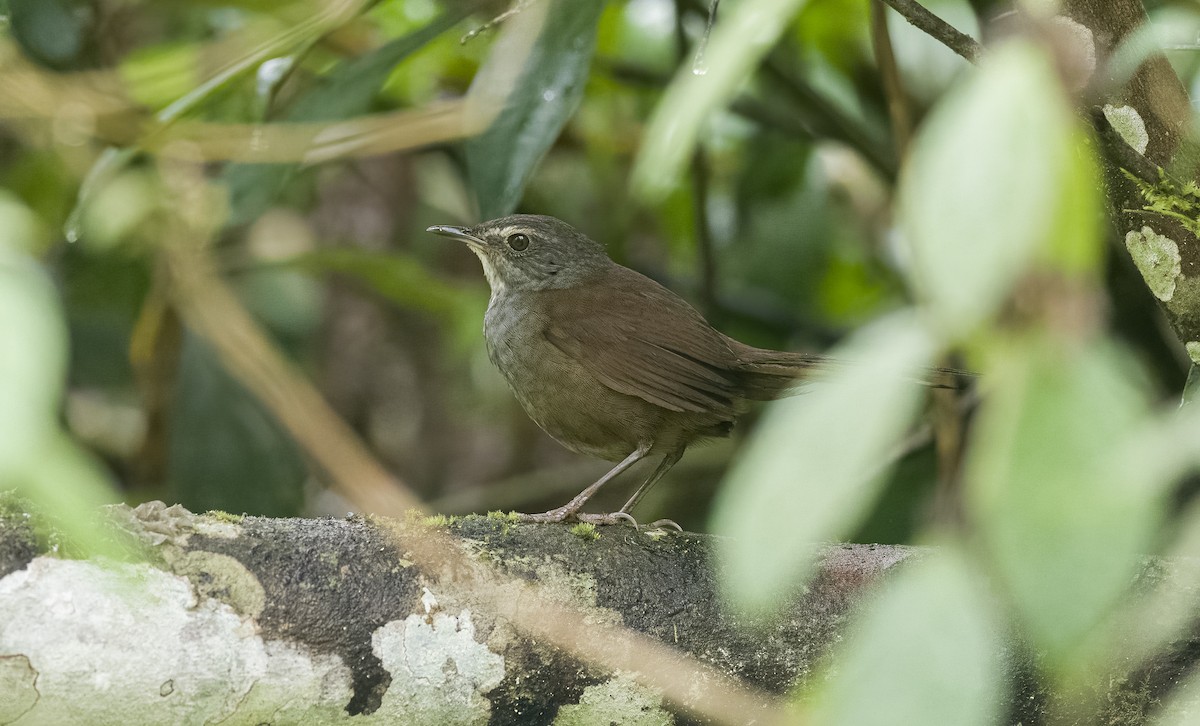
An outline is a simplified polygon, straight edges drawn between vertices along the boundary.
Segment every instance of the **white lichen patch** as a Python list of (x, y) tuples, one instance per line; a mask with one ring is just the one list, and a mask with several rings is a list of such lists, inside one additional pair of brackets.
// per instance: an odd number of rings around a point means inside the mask
[(147, 565), (107, 564), (39, 557), (23, 569), (0, 579), (0, 654), (25, 658), (36, 677), (37, 700), (24, 715), (20, 724), (241, 723), (325, 723), (345, 717), (344, 708), (351, 695), (349, 671), (337, 656), (313, 656), (291, 644), (263, 642), (253, 621), (215, 599), (197, 598), (188, 580)]
[(669, 726), (675, 722), (673, 716), (663, 708), (661, 696), (654, 690), (638, 683), (628, 674), (620, 674), (606, 682), (586, 688), (578, 704), (561, 706), (553, 726), (587, 726), (614, 723), (624, 726)]
[(1141, 154), (1145, 154), (1148, 147), (1149, 138), (1145, 123), (1135, 108), (1126, 105), (1116, 106), (1107, 103), (1103, 108), (1104, 115), (1109, 123), (1118, 133), (1127, 144)]
[(1132, 258), (1152, 293), (1161, 301), (1170, 301), (1174, 295), (1178, 278), (1181, 273), (1181, 257), (1176, 242), (1165, 236), (1156, 233), (1148, 226), (1144, 226), (1141, 231), (1132, 230), (1125, 236), (1125, 244)]
[(0, 656), (0, 724), (11, 724), (32, 709), (39, 697), (36, 687), (36, 673), (33, 669), (28, 658), (23, 655), (12, 655), (10, 656)]
[(1085, 25), (1067, 16), (1057, 16), (1052, 19), (1055, 39), (1060, 47), (1059, 58), (1067, 63), (1066, 74), (1070, 86), (1075, 90), (1079, 90), (1087, 86), (1097, 67), (1097, 51), (1093, 32)]
[(378, 710), (371, 716), (383, 723), (400, 723), (416, 726), (430, 726), (466, 724), (487, 724), (490, 714), (490, 702), (483, 695), (498, 686), (504, 676), (504, 659), (476, 640), (475, 629), (469, 609), (458, 614), (436, 613), (429, 624), (423, 616), (414, 614), (401, 621), (392, 621), (375, 631), (372, 637), (372, 649), (392, 676), (392, 681)]
[(1194, 341), (1190, 341), (1186, 343), (1185, 348), (1192, 362), (1197, 365), (1200, 365), (1200, 342)]
[(435, 595), (430, 591), (428, 587), (424, 587), (421, 602), (424, 608), (426, 616), (430, 614), (439, 607), (438, 601)]

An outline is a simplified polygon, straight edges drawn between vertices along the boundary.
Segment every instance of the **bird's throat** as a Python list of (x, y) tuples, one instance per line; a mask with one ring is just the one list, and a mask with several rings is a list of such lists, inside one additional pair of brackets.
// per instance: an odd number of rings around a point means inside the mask
[(503, 293), (507, 287), (503, 279), (490, 256), (486, 252), (472, 248), (472, 249), (480, 260), (488, 283), (491, 289), (493, 298)]

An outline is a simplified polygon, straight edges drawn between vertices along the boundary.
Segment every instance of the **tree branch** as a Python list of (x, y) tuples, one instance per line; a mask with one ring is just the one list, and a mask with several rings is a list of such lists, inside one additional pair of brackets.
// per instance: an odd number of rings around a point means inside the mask
[[(415, 517), (406, 522), (360, 517), (314, 520), (198, 515), (159, 503), (111, 509), (114, 535), (136, 554), (120, 563), (61, 558), (48, 553), (43, 522), (27, 517), (19, 501), (0, 498), (0, 716), (31, 723), (102, 722), (119, 712), (126, 723), (357, 723), (356, 713), (383, 723), (549, 723), (559, 716), (569, 723), (670, 723), (689, 709), (688, 696), (666, 699), (658, 682), (673, 681), (670, 691), (710, 701), (714, 678), (752, 683), (722, 709), (721, 723), (782, 723), (769, 704), (812, 678), (825, 679), (824, 659), (870, 593), (896, 568), (923, 553), (921, 549), (878, 545), (831, 545), (821, 548), (815, 577), (770, 621), (745, 622), (723, 606), (713, 568), (715, 537), (690, 534), (656, 534), (619, 527), (578, 535), (565, 526), (515, 524), (501, 517), (469, 517), (445, 525)], [(1086, 685), (1112, 706), (1103, 721), (1117, 726), (1137, 722), (1200, 662), (1200, 636), (1188, 631), (1168, 641), (1166, 654), (1144, 661), (1148, 638), (1133, 619), (1114, 633), (1124, 660)], [(531, 617), (557, 622), (557, 615), (511, 584), (495, 592), (497, 567), (507, 580), (533, 583), (579, 614), (560, 624), (598, 656), (585, 658), (514, 622), (513, 613), (536, 608)], [(1015, 681), (1010, 722), (1041, 723), (1062, 707), (1035, 682), (1020, 643), (1006, 645)], [(1138, 579), (1138, 591), (1173, 598), (1194, 608), (1198, 599), (1195, 565), (1152, 560)], [(458, 554), (441, 563), (417, 564), (390, 547), (398, 527), (408, 540), (437, 534)], [(631, 648), (605, 634), (616, 622), (653, 640), (662, 654)], [(677, 667), (685, 661), (705, 663), (704, 668)]]
[(901, 15), (911, 24), (940, 42), (968, 61), (976, 62), (982, 51), (982, 45), (972, 37), (961, 32), (913, 0), (882, 0)]

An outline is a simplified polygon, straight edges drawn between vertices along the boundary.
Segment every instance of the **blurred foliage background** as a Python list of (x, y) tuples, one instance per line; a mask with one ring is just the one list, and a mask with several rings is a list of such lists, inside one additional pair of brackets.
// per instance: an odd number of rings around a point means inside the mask
[[(657, 201), (631, 195), (630, 173), (647, 120), (675, 71), (708, 62), (695, 57), (709, 10), (695, 0), (638, 0), (565, 6), (534, 45), (547, 78), (531, 100), (528, 77), (494, 127), (473, 139), (372, 145), (394, 111), (427, 109), (464, 95), (497, 42), (497, 30), (480, 27), (506, 8), (451, 0), (383, 0), (358, 4), (296, 0), (8, 0), (4, 3), (5, 121), (0, 126), (0, 179), (6, 235), (46, 273), (65, 319), (69, 351), (61, 425), (100, 493), (104, 481), (127, 502), (161, 498), (193, 508), (275, 515), (343, 513), (349, 506), (330, 493), (303, 450), (165, 305), (159, 248), (172, 233), (162, 211), (174, 203), (155, 153), (192, 154), (158, 140), (155, 124), (200, 122), (251, 151), (210, 154), (204, 171), (223, 192), (213, 251), (222, 277), (382, 462), (439, 512), (458, 513), (496, 509), (538, 511), (562, 501), (608, 467), (564, 451), (529, 422), (487, 360), (480, 331), (487, 288), (473, 255), (422, 231), (430, 224), (468, 223), (509, 209), (560, 216), (607, 245), (611, 255), (687, 296), (721, 330), (748, 343), (775, 348), (822, 350), (865, 323), (911, 302), (891, 207), (900, 160), (872, 45), (868, 0), (813, 0), (803, 5), (728, 108), (709, 118), (684, 178)], [(1105, 267), (1112, 328), (1140, 359), (1158, 396), (1178, 395), (1187, 360), (1125, 254), (1111, 254)], [(690, 529), (704, 530), (710, 498), (750, 422), (733, 439), (696, 448), (644, 502), (639, 517), (671, 516)], [(906, 455), (856, 539), (902, 543), (930, 516), (936, 478), (934, 450), (926, 445)], [(322, 122), (362, 118), (359, 152), (301, 163), (253, 164), (256, 122)], [(890, 12), (891, 42), (917, 123), (970, 65)], [(969, 34), (1002, 8), (985, 0), (930, 0), (929, 8)], [(1200, 23), (1195, 3), (1151, 2), (1150, 17), (1174, 38)], [(1200, 55), (1186, 49), (1169, 54), (1184, 81), (1195, 86)], [(598, 498), (598, 508), (619, 506), (635, 476)], [(416, 133), (402, 116), (394, 134)]]
[[(1200, 554), (1200, 511), (1184, 475), (1198, 464), (1196, 406), (1178, 407), (1190, 360), (1125, 248), (1152, 250), (1153, 267), (1192, 247), (1146, 231), (1118, 234), (1105, 224), (1101, 145), (1084, 116), (1040, 2), (1022, 2), (1028, 26), (991, 22), (1010, 8), (983, 0), (929, 0), (931, 11), (993, 47), (977, 68), (888, 11), (865, 0), (725, 0), (708, 44), (709, 7), (693, 0), (534, 0), (511, 7), (449, 0), (6, 0), (0, 65), (0, 485), (16, 484), (81, 528), (97, 502), (161, 499), (191, 507), (268, 515), (341, 514), (353, 505), (329, 488), (357, 465), (372, 486), (389, 486), (342, 437), (343, 420), (387, 470), (437, 512), (538, 511), (561, 503), (609, 467), (565, 452), (529, 422), (486, 357), (480, 332), (488, 290), (473, 255), (422, 230), (518, 211), (559, 216), (606, 244), (611, 255), (689, 297), (724, 333), (765, 348), (832, 350), (854, 364), (743, 423), (735, 437), (692, 450), (636, 512), (719, 533), (730, 599), (763, 610), (810, 574), (815, 540), (939, 543), (879, 591), (831, 661), (840, 677), (809, 679), (805, 702), (822, 723), (995, 723), (1014, 670), (1028, 669), (1066, 724), (1096, 714), (1094, 682), (1134, 681), (1143, 662), (1191, 622), (1191, 605), (1128, 589), (1147, 553)], [(1194, 98), (1200, 91), (1200, 9), (1192, 2), (1148, 2), (1150, 34)], [(980, 371), (979, 410), (969, 427), (910, 383), (915, 370), (950, 362)], [(1005, 632), (1031, 645), (1028, 665), (997, 662)], [(634, 485), (632, 475), (595, 499), (597, 509), (617, 508)], [(909, 434), (933, 420), (957, 451)], [(311, 381), (339, 416), (328, 418), (303, 381)], [(1180, 565), (1177, 577), (1199, 588), (1200, 574)], [(277, 347), (305, 378), (276, 363)], [(1186, 163), (1169, 171), (1196, 180)]]

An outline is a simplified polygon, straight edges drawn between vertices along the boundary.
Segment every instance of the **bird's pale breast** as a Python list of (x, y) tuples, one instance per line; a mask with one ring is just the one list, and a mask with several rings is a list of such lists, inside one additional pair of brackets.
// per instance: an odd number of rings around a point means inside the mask
[(655, 444), (655, 435), (661, 428), (663, 411), (641, 399), (614, 391), (600, 382), (545, 338), (546, 319), (534, 306), (517, 299), (522, 293), (506, 292), (492, 299), (485, 317), (484, 333), (490, 358), (503, 374), (527, 414), (547, 433), (568, 448), (577, 452), (611, 460), (620, 460), (643, 443)]

